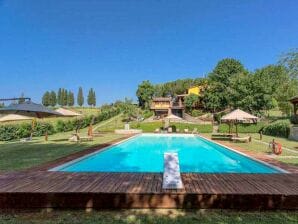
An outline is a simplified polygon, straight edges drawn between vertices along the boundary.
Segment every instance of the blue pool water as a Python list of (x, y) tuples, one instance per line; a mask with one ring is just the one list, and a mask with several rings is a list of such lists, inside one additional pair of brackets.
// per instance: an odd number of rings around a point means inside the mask
[(173, 135), (151, 135), (143, 134), (111, 147), (104, 150), (82, 158), (74, 162), (68, 163), (53, 169), (54, 170), (73, 172), (163, 172), (163, 160), (165, 152), (177, 152), (179, 159), (181, 172), (219, 173), (280, 173), (280, 171), (271, 167), (228, 149), (213, 142), (197, 136)]

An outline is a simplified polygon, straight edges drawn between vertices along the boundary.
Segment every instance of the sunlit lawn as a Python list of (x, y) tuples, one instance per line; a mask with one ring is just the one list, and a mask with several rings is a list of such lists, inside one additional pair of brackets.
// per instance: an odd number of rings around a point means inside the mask
[[(253, 140), (252, 142), (246, 143), (239, 143), (229, 142), (231, 141), (227, 142), (232, 145), (238, 146), (244, 149), (255, 152), (256, 153), (270, 155), (272, 154), (272, 149), (268, 148), (269, 143), (273, 138), (278, 142), (280, 142), (283, 146), (297, 151), (297, 153), (288, 151), (287, 150), (283, 150), (282, 154), (279, 156), (274, 157), (274, 159), (290, 164), (298, 166), (298, 151), (296, 148), (295, 150), (295, 145), (298, 146), (298, 142), (296, 141), (289, 140), (285, 138), (280, 138), (269, 136), (263, 135), (263, 137), (262, 141), (268, 143), (266, 144), (259, 142), (260, 138), (259, 139), (259, 134), (240, 134), (240, 137), (249, 135), (252, 136)], [(284, 156), (288, 156), (297, 157), (295, 158), (284, 158)], [(202, 134), (207, 137), (211, 137), (211, 134)]]
[[(93, 141), (83, 142), (81, 143), (69, 142), (68, 139), (73, 132), (66, 132), (49, 136), (49, 140), (46, 142), (43, 137), (37, 137), (33, 138), (33, 141), (21, 143), (20, 141), (8, 142), (0, 142), (0, 171), (4, 171), (19, 170), (31, 167), (47, 162), (60, 158), (65, 156), (85, 149), (94, 146), (114, 140), (122, 136), (113, 133), (103, 134), (99, 137), (95, 137)], [(87, 136), (87, 129), (80, 130), (81, 136)]]
[(142, 223), (151, 224), (155, 223), (166, 224), (190, 224), (194, 223), (207, 224), (247, 224), (278, 224), (282, 223), (287, 224), (293, 224), (297, 223), (298, 217), (298, 212), (293, 211), (291, 212), (244, 212), (212, 210), (199, 210), (197, 211), (193, 210), (189, 211), (179, 210), (122, 210), (118, 211), (96, 211), (89, 213), (81, 211), (56, 211), (48, 213), (44, 212), (26, 213), (0, 214), (0, 224), (41, 224), (39, 223), (47, 224), (77, 224), (81, 223), (88, 224), (99, 224), (103, 223), (108, 224), (144, 224)]

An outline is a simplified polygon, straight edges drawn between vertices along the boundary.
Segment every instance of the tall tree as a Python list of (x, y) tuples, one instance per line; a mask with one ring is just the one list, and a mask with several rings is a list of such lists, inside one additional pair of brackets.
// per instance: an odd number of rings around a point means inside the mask
[(88, 105), (91, 106), (95, 106), (96, 104), (96, 99), (95, 90), (94, 92), (93, 88), (91, 88), (88, 93), (87, 100)]
[(45, 106), (49, 106), (50, 104), (49, 100), (50, 102), (50, 93), (47, 91), (46, 91), (43, 96), (42, 99), (42, 104)]
[(84, 100), (83, 91), (82, 87), (79, 87), (79, 89), (77, 97), (77, 103), (80, 107), (81, 106), (84, 104)]
[(74, 94), (70, 91), (68, 91), (67, 105), (70, 106), (74, 106)]
[(138, 98), (139, 102), (139, 104), (143, 109), (146, 108), (146, 109), (149, 108), (149, 105), (152, 98), (154, 94), (154, 86), (150, 83), (151, 82), (147, 80), (145, 81), (144, 81), (140, 84), (139, 85), (136, 94)]
[(62, 106), (66, 106), (67, 105), (68, 95), (68, 91), (67, 90), (63, 88), (62, 91)]
[(59, 88), (57, 96), (57, 101), (58, 105), (62, 106), (62, 90), (63, 89)]
[[(212, 72), (210, 73), (208, 77), (210, 81), (208, 85), (213, 87), (208, 89), (212, 89), (214, 91), (211, 95), (218, 95), (216, 96), (212, 96), (219, 100), (215, 100), (221, 105), (216, 105), (218, 106), (223, 110), (228, 107), (230, 103), (229, 100), (228, 90), (231, 84), (230, 81), (233, 77), (239, 76), (241, 74), (245, 74), (249, 73), (247, 71), (241, 63), (241, 62), (235, 59), (230, 58), (226, 58), (218, 62), (216, 66)], [(209, 95), (210, 96), (210, 93), (208, 93)]]
[(94, 89), (93, 92), (93, 106), (96, 106), (96, 94)]
[(51, 91), (50, 94), (50, 106), (54, 107), (55, 105), (56, 107), (57, 101), (57, 97), (55, 91)]
[(291, 78), (294, 79), (298, 79), (298, 48), (297, 48), (287, 53), (282, 55), (279, 61), (280, 64), (284, 65), (287, 69)]

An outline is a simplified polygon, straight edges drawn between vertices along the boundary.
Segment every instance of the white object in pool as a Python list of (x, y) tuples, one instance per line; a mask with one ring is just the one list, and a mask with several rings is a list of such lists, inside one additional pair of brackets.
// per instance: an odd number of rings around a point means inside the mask
[(180, 173), (180, 169), (178, 155), (177, 153), (169, 152), (165, 153), (164, 154), (164, 164), (163, 183), (163, 189), (179, 189), (183, 188), (183, 185)]

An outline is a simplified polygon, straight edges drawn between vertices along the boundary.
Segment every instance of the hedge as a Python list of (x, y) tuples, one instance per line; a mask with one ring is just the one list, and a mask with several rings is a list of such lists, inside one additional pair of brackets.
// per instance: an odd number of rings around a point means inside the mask
[[(265, 123), (261, 122), (254, 124), (238, 124), (238, 132), (241, 133), (258, 133), (265, 125)], [(221, 124), (220, 123), (218, 131), (221, 133), (228, 133), (229, 131), (229, 125), (225, 123)], [(236, 131), (236, 127), (234, 124), (231, 129), (233, 133), (234, 132)]]
[(290, 122), (288, 121), (277, 121), (270, 124), (263, 128), (262, 132), (264, 133), (262, 134), (269, 135), (279, 137), (283, 137), (288, 138), (288, 137), (290, 133)]
[[(59, 132), (65, 132), (75, 130), (77, 127), (82, 128), (86, 128), (91, 122), (94, 118), (94, 124), (106, 120), (119, 114), (120, 110), (114, 107), (112, 108), (104, 110), (96, 116), (92, 116), (92, 115), (79, 118), (75, 118), (70, 120), (57, 120), (57, 122), (53, 124), (52, 122), (41, 122), (37, 121), (34, 129), (33, 136), (43, 136), (47, 131), (49, 135)], [(31, 132), (31, 123), (26, 123), (8, 124), (0, 125), (0, 141), (6, 141), (23, 138), (30, 136)]]
[[(201, 133), (211, 133), (213, 129), (212, 125), (210, 124), (198, 124), (180, 123), (170, 123), (170, 127), (172, 127), (174, 131), (178, 129), (180, 129), (180, 132), (187, 128), (188, 129), (191, 131), (195, 128), (197, 128), (198, 132)], [(131, 128), (135, 128), (143, 130), (143, 132), (153, 132), (158, 128), (162, 129), (163, 127), (163, 123), (161, 122), (145, 122), (143, 123), (133, 123), (131, 124)]]

